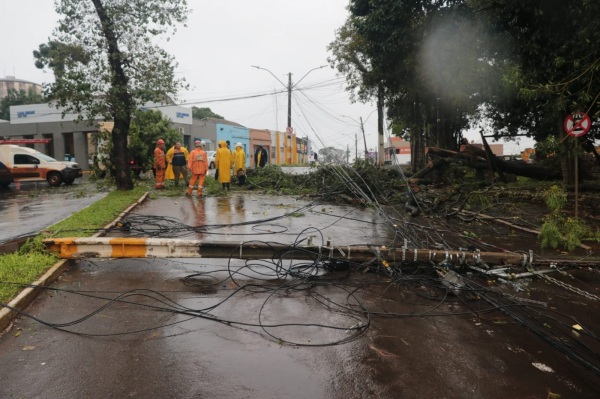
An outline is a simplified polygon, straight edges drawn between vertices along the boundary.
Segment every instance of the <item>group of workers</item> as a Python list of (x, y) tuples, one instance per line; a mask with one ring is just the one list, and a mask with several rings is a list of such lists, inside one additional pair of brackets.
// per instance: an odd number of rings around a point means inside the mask
[[(197, 196), (202, 196), (206, 176), (210, 167), (208, 156), (205, 150), (205, 142), (199, 139), (194, 142), (194, 149), (190, 152), (178, 142), (165, 153), (165, 140), (159, 139), (154, 151), (155, 189), (164, 189), (165, 174), (169, 164), (171, 164), (174, 176), (175, 187), (179, 185), (179, 180), (182, 175), (187, 187), (186, 195), (191, 196), (197, 183)], [(240, 186), (245, 184), (246, 174), (246, 156), (242, 143), (236, 143), (233, 153), (229, 148), (229, 142), (221, 140), (218, 144), (214, 162), (216, 170), (215, 175), (224, 190), (229, 191), (232, 178), (231, 169)], [(265, 167), (268, 163), (268, 152), (259, 144), (254, 157), (256, 167)]]

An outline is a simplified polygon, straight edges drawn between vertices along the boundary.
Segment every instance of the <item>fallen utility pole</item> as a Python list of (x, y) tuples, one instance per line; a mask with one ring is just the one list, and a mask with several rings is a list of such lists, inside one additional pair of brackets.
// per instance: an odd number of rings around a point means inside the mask
[(600, 260), (590, 260), (586, 261), (562, 259), (558, 260), (536, 259), (531, 251), (527, 254), (508, 252), (490, 252), (400, 248), (391, 248), (383, 246), (340, 246), (329, 244), (325, 246), (307, 245), (299, 245), (295, 246), (287, 244), (252, 241), (239, 243), (231, 242), (209, 242), (201, 240), (189, 240), (165, 238), (92, 237), (87, 238), (58, 238), (43, 240), (47, 248), (64, 259), (107, 258), (227, 258), (250, 259), (270, 259), (278, 256), (287, 259), (314, 259), (319, 256), (334, 260), (345, 260), (353, 262), (365, 262), (375, 259), (398, 263), (452, 264), (458, 266), (496, 266), (500, 265), (531, 266), (565, 265), (585, 267), (594, 267), (600, 265)]

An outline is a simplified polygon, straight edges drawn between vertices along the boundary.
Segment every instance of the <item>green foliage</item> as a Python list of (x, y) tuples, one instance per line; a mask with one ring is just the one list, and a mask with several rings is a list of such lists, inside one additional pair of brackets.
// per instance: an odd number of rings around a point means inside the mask
[[(600, 12), (600, 3), (588, 0), (523, 2), (516, 0), (470, 0), (468, 5), (481, 11), (478, 15), (486, 24), (491, 35), (504, 43), (504, 48), (511, 49), (503, 54), (502, 66), (506, 91), (489, 103), (488, 110), (493, 122), (493, 130), (498, 133), (516, 134), (524, 130), (541, 140), (549, 135), (564, 135), (561, 123), (565, 116), (574, 110), (583, 109), (592, 115), (599, 116), (600, 110), (597, 95), (600, 90), (600, 79), (596, 72), (600, 64), (600, 49), (596, 47), (591, 48), (581, 43), (597, 43), (600, 39), (600, 23), (596, 15)], [(592, 135), (598, 134), (598, 129), (593, 129)]]
[(112, 191), (107, 196), (68, 218), (52, 226), (46, 230), (46, 234), (51, 237), (89, 236), (112, 221), (124, 210), (130, 205), (141, 197), (148, 189), (142, 185), (137, 187), (130, 191)]
[(567, 195), (565, 191), (561, 188), (555, 185), (553, 185), (545, 191), (544, 196), (546, 204), (552, 212), (559, 212), (567, 202)]
[(542, 248), (556, 248), (560, 245), (564, 243), (564, 240), (560, 228), (559, 221), (552, 218), (546, 218), (545, 222), (541, 227), (539, 236), (541, 239), (541, 244)]
[(38, 104), (44, 102), (43, 96), (39, 94), (32, 89), (28, 90), (29, 91), (21, 90), (9, 89), (6, 97), (0, 99), (0, 119), (10, 120), (10, 106), (22, 105), (31, 104)]
[(284, 173), (279, 166), (270, 164), (262, 168), (248, 169), (247, 174), (246, 187), (249, 189), (260, 189), (269, 194), (296, 195), (315, 192), (316, 186), (309, 177), (314, 175), (312, 173), (305, 175), (296, 175)]
[(129, 150), (130, 158), (136, 162), (143, 170), (148, 170), (152, 168), (154, 163), (153, 152), (156, 147), (156, 143), (159, 138), (165, 140), (165, 152), (169, 150), (175, 143), (183, 141), (181, 135), (175, 128), (171, 127), (169, 120), (163, 116), (161, 112), (156, 110), (135, 110), (134, 115), (130, 130), (129, 143)]
[(556, 249), (560, 246), (570, 251), (572, 251), (581, 244), (583, 240), (597, 240), (600, 236), (599, 232), (593, 232), (591, 228), (580, 219), (574, 218), (565, 218), (561, 212), (567, 201), (567, 196), (563, 189), (556, 186), (552, 186), (544, 192), (545, 201), (552, 213), (547, 216), (540, 230), (541, 248), (551, 247)]
[(193, 119), (213, 118), (218, 119), (223, 119), (225, 118), (213, 112), (212, 111), (211, 109), (206, 107), (202, 108), (197, 107), (193, 106), (192, 109), (192, 115)]
[(37, 253), (38, 254), (49, 254), (44, 244), (42, 235), (38, 235), (27, 239), (25, 243), (21, 246), (17, 252), (20, 255), (24, 255)]
[[(128, 148), (129, 160), (134, 162), (137, 168), (142, 171), (151, 170), (154, 162), (153, 153), (158, 139), (163, 139), (165, 142), (165, 152), (177, 142), (181, 142), (182, 138), (180, 133), (176, 129), (172, 127), (168, 119), (158, 110), (141, 110), (139, 109), (134, 111), (133, 118), (129, 132)], [(94, 164), (94, 168), (97, 175), (101, 174), (102, 170), (110, 170), (113, 176), (116, 172), (116, 166), (109, 154), (113, 154), (113, 144), (111, 140), (111, 133), (107, 130), (96, 133), (96, 139), (99, 144)]]
[[(174, 24), (186, 22), (188, 9), (185, 0), (149, 0), (141, 2), (123, 2), (119, 0), (97, 0), (82, 2), (78, 0), (57, 0), (55, 9), (60, 16), (58, 28), (53, 32), (53, 37), (48, 43), (41, 44), (34, 54), (37, 68), (51, 70), (55, 76), (55, 82), (46, 86), (46, 93), (61, 106), (71, 111), (84, 113), (91, 119), (99, 114), (112, 119), (123, 112), (131, 112), (138, 104), (150, 101), (164, 101), (167, 94), (175, 94), (183, 82), (174, 79), (175, 64), (173, 58), (157, 46), (151, 37), (164, 36), (175, 30)], [(128, 97), (131, 102), (129, 109), (123, 109), (124, 97)], [(115, 75), (124, 74), (120, 82)]]
[[(600, 74), (600, 47), (589, 45), (600, 42), (600, 2), (585, 0), (560, 1), (482, 0), (460, 0), (433, 2), (428, 0), (383, 1), (351, 0), (348, 7), (350, 15), (337, 32), (335, 41), (329, 45), (330, 64), (346, 77), (348, 90), (361, 102), (372, 100), (379, 86), (383, 85), (388, 118), (395, 127), (393, 132), (410, 137), (415, 155), (422, 140), (448, 149), (457, 143), (462, 130), (472, 121), (487, 117), (492, 122), (487, 128), (497, 136), (511, 136), (525, 132), (540, 140), (551, 135), (564, 136), (562, 122), (567, 114), (575, 110), (584, 110), (594, 119), (600, 117)], [(600, 137), (600, 128), (593, 126), (589, 137)]]
[(154, 37), (163, 36), (175, 29), (173, 25), (186, 22), (188, 9), (186, 0), (151, 0), (139, 1), (103, 0), (82, 1), (78, 0), (55, 0), (55, 8), (60, 17), (59, 24), (48, 44), (41, 44), (34, 54), (37, 68), (48, 69), (54, 72), (55, 81), (45, 86), (45, 92), (54, 106), (79, 115), (79, 119), (95, 120), (101, 118), (115, 121), (111, 136), (113, 143), (111, 159), (117, 170), (115, 177), (118, 189), (131, 189), (133, 185), (129, 170), (129, 160), (127, 156), (127, 139), (133, 112), (141, 105), (151, 102), (165, 103), (185, 85), (183, 80), (175, 79), (175, 64), (173, 57), (157, 46)]

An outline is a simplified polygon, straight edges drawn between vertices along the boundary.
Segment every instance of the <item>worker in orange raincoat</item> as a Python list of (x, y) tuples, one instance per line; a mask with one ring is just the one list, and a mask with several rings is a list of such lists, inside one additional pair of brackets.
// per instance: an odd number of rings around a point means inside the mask
[(165, 150), (165, 144), (164, 140), (160, 139), (157, 142), (156, 147), (154, 151), (154, 166), (156, 175), (155, 176), (155, 189), (164, 189), (164, 184), (166, 167)]
[(238, 142), (235, 147), (235, 150), (233, 154), (234, 162), (234, 173), (237, 178), (238, 184), (241, 186), (245, 184), (246, 172), (246, 155), (244, 151), (242, 143)]
[(231, 176), (231, 169), (233, 165), (233, 156), (225, 141), (221, 140), (218, 142), (219, 147), (216, 153), (215, 160), (215, 166), (218, 172), (218, 181), (222, 184), (222, 188), (228, 191), (230, 190)]
[(206, 175), (208, 170), (208, 157), (203, 147), (204, 143), (197, 139), (194, 144), (196, 148), (189, 154), (187, 167), (190, 172), (191, 176), (186, 195), (191, 197), (196, 181), (198, 185), (197, 196), (202, 196), (202, 193)]

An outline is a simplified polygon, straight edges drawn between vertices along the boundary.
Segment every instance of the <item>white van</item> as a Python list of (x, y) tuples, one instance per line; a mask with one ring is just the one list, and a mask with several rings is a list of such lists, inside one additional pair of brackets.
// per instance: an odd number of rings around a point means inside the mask
[(77, 163), (69, 161), (58, 161), (40, 152), (30, 148), (11, 144), (0, 144), (0, 186), (7, 187), (10, 183), (20, 181), (41, 181), (46, 180), (51, 186), (58, 187), (63, 183), (69, 185), (73, 183), (75, 179), (83, 175), (81, 167)]

